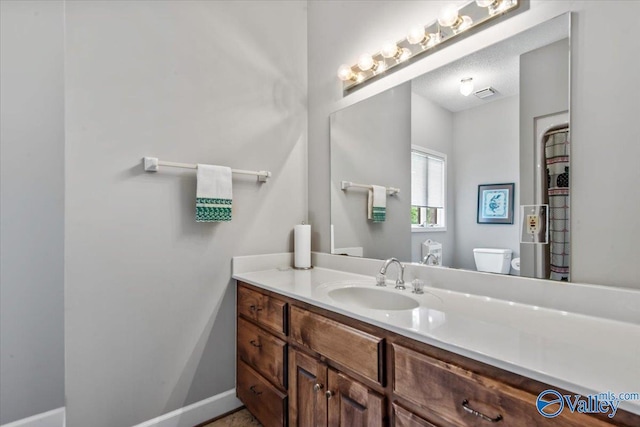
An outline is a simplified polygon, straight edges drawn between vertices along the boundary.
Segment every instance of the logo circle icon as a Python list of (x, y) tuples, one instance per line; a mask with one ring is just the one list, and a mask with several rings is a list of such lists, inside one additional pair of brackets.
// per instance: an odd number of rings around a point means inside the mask
[[(556, 390), (549, 389), (540, 393), (537, 398), (536, 403), (536, 407), (539, 413), (543, 416), (547, 418), (553, 418), (559, 415), (562, 411), (564, 407), (564, 403), (563, 396)], [(557, 404), (558, 408), (553, 412), (550, 411), (554, 408), (546, 409), (551, 406)]]

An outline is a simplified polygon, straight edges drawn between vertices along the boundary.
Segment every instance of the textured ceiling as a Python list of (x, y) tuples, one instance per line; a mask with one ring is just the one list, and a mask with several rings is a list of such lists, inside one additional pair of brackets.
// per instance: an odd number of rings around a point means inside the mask
[[(519, 90), (519, 55), (565, 38), (569, 36), (569, 30), (565, 17), (560, 16), (491, 46), (467, 56), (417, 78), (412, 81), (412, 91), (438, 104), (451, 112), (456, 112), (482, 105), (495, 100), (518, 94)], [(484, 100), (479, 99), (472, 94), (466, 97), (459, 93), (460, 80), (467, 77), (472, 77), (474, 82), (474, 92), (490, 86), (496, 90), (497, 94)]]

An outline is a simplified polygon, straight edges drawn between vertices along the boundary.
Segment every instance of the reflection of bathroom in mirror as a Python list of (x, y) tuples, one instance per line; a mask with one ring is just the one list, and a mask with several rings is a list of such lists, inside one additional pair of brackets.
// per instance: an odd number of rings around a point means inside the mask
[[(382, 259), (396, 257), (406, 262), (424, 262), (449, 267), (568, 281), (570, 275), (569, 198), (569, 53), (570, 14), (565, 14), (393, 88), (331, 114), (331, 253)], [(479, 185), (514, 183), (513, 223), (482, 223), (478, 219)], [(386, 196), (386, 219), (383, 223), (368, 220), (369, 189), (360, 187), (342, 188), (341, 181), (399, 188), (400, 193)], [(523, 205), (529, 205), (531, 212), (519, 209)], [(547, 244), (539, 237), (549, 236)]]

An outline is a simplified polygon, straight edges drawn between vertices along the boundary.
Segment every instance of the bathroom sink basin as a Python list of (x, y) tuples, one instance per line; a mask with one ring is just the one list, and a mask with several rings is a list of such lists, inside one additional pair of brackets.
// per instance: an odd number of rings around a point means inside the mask
[(352, 286), (333, 289), (328, 292), (328, 296), (336, 302), (377, 310), (410, 310), (419, 307), (419, 303), (411, 297), (394, 292), (372, 287), (356, 286)]

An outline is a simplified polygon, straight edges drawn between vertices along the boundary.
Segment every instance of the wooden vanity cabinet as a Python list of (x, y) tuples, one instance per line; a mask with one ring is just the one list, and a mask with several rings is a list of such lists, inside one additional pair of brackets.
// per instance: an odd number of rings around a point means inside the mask
[(565, 410), (555, 418), (545, 418), (536, 411), (537, 394), (546, 389), (554, 389), (565, 395), (567, 391), (413, 340), (363, 322), (240, 282), (238, 286), (237, 355), (237, 396), (264, 426), (337, 427), (479, 427), (492, 425), (510, 427), (546, 426), (573, 427), (640, 426), (640, 416), (619, 409), (613, 420), (604, 414), (588, 415), (575, 413)]
[(290, 425), (304, 427), (382, 427), (385, 423), (386, 406), (384, 397), (346, 375), (328, 366), (320, 360), (296, 350), (292, 350), (290, 362), (291, 379), (289, 392), (291, 405), (290, 410)]

